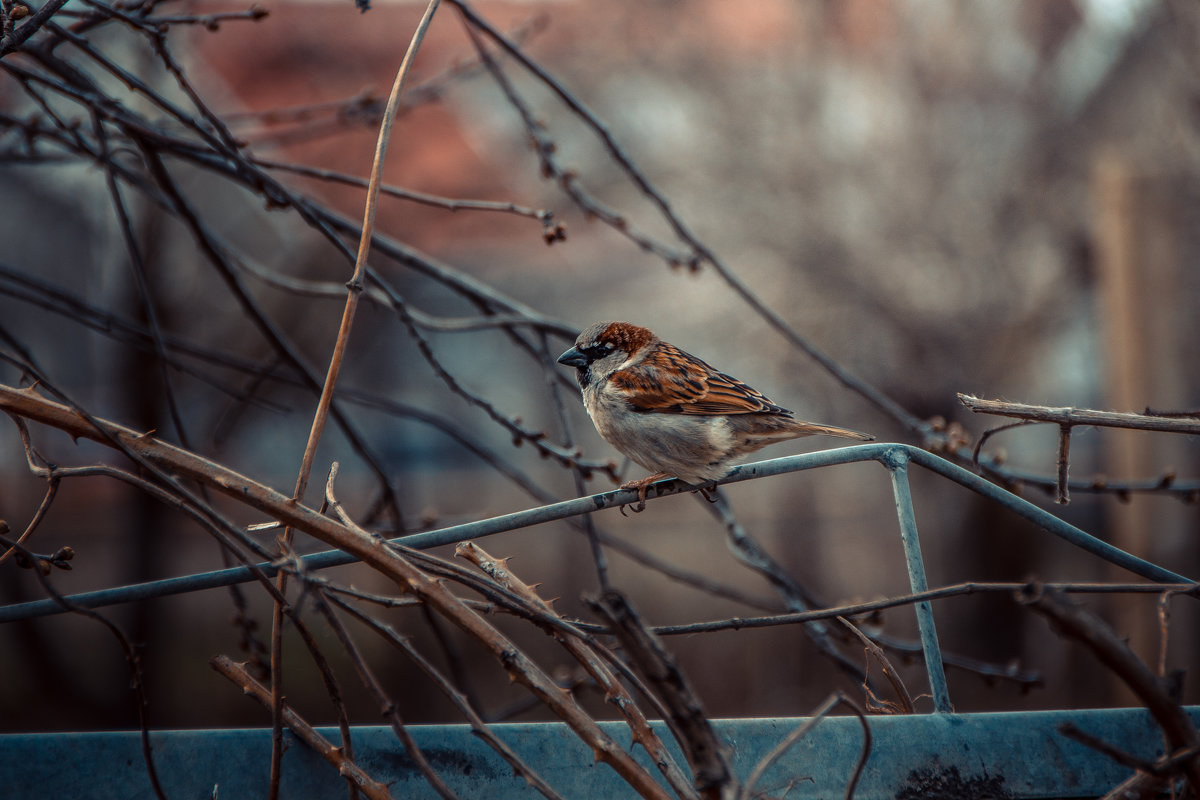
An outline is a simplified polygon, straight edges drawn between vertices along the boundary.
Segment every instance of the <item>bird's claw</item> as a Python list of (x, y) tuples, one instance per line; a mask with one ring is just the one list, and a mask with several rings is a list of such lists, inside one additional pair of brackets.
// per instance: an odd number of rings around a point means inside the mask
[(647, 493), (651, 485), (655, 482), (669, 476), (663, 473), (659, 473), (639, 480), (631, 481), (624, 483), (618, 488), (625, 489), (632, 489), (636, 488), (638, 491), (638, 502), (635, 504), (622, 504), (619, 510), (623, 516), (627, 516), (624, 509), (626, 505), (630, 505), (632, 513), (640, 513), (645, 510)]
[(622, 516), (628, 516), (625, 511), (626, 507), (629, 506), (632, 513), (640, 513), (645, 510), (645, 502), (644, 499), (636, 503), (632, 504), (623, 504), (619, 506), (619, 510)]

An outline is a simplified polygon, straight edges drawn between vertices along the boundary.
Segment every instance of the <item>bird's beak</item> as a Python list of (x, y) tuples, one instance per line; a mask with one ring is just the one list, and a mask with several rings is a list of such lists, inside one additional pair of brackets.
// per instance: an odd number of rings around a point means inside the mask
[(558, 363), (579, 368), (586, 367), (589, 363), (587, 357), (573, 346), (557, 358)]

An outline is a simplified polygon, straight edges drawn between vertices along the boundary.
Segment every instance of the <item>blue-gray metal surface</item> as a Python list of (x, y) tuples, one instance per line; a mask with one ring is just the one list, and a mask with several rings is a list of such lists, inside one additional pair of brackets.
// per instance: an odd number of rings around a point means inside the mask
[[(1056, 732), (1067, 721), (1146, 760), (1161, 754), (1161, 738), (1147, 711), (1138, 708), (1105, 710), (891, 716), (869, 717), (874, 743), (855, 796), (857, 800), (928, 796), (1034, 798), (1098, 796), (1130, 775), (1131, 770)], [(0, 735), (0, 792), (6, 798), (48, 800), (138, 800), (152, 797), (136, 732)], [(271, 735), (268, 729), (163, 731), (151, 733), (157, 769), (169, 798), (230, 800), (265, 796)], [(863, 745), (863, 733), (857, 717), (824, 718), (765, 774), (756, 789), (791, 800), (842, 797)], [(566, 798), (617, 800), (636, 796), (609, 767), (594, 762), (591, 751), (561, 723), (499, 724), (493, 729)], [(515, 800), (539, 796), (464, 725), (409, 726), (424, 754), (462, 799)], [(377, 780), (389, 783), (393, 798), (436, 798), (388, 728), (353, 728), (355, 761)], [(729, 746), (736, 773), (744, 779), (764, 755), (804, 719), (721, 719), (714, 724)], [(282, 796), (294, 800), (347, 797), (344, 783), (323, 759), (293, 738), (285, 754)], [(620, 742), (629, 743), (629, 730), (619, 723), (601, 723)], [(336, 729), (321, 729), (330, 741), (339, 741)], [(1187, 710), (1200, 724), (1200, 707)], [(667, 738), (661, 722), (654, 725)]]
[[(731, 483), (823, 467), (875, 460), (889, 467), (899, 458), (922, 466), (991, 499), (1056, 536), (1141, 577), (1164, 583), (1189, 583), (1194, 581), (1104, 542), (1027, 501), (954, 464), (920, 448), (898, 443), (875, 443), (803, 454), (742, 465), (721, 483)], [(616, 490), (441, 529), (402, 537), (391, 541), (411, 548), (424, 549), (482, 537), (636, 502), (636, 490)], [(77, 607), (92, 608), (248, 582), (254, 579), (248, 567), (234, 567), (210, 572), (72, 595), (68, 597)], [(60, 613), (64, 610), (52, 599), (0, 606), (0, 623)], [(308, 571), (353, 563), (356, 558), (336, 549), (307, 555), (301, 559)], [(664, 496), (690, 491), (690, 487), (677, 481), (666, 481), (652, 486), (653, 495)], [(274, 576), (278, 569), (270, 563), (257, 565), (267, 576)]]

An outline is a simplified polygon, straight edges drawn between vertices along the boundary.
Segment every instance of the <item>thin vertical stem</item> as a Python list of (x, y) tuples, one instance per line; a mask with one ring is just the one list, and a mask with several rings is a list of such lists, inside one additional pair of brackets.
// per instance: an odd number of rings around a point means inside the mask
[[(383, 164), (403, 85), (440, 0), (431, 0), (414, 33), (396, 76), (381, 123), (368, 186), (360, 241), (353, 275), (347, 285), (348, 295), (330, 363), (304, 452), (292, 500), (301, 501), (306, 490), (316, 450), (328, 417), (334, 391), (346, 350), (363, 284), (372, 237)], [(271, 658), (271, 693), (273, 716), (272, 754), (269, 799), (278, 800), (283, 748), (282, 733), (282, 639), (283, 607), (277, 603), (273, 615)], [(291, 544), (292, 531), (289, 526), (280, 537), (284, 549)], [(281, 596), (286, 588), (286, 573), (280, 572), (277, 583)]]
[(1060, 432), (1057, 465), (1057, 485), (1056, 502), (1064, 505), (1069, 503), (1069, 494), (1068, 479), (1071, 426), (1070, 422), (1065, 422), (1060, 425)]

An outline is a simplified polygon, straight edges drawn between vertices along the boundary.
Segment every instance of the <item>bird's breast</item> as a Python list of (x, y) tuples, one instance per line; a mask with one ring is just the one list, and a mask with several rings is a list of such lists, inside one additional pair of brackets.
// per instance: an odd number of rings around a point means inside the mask
[(585, 405), (600, 435), (615, 448), (643, 467), (654, 472), (662, 471), (676, 476), (689, 483), (700, 483), (722, 477), (728, 472), (727, 460), (736, 440), (727, 417), (633, 411), (619, 393), (588, 387), (584, 393)]

